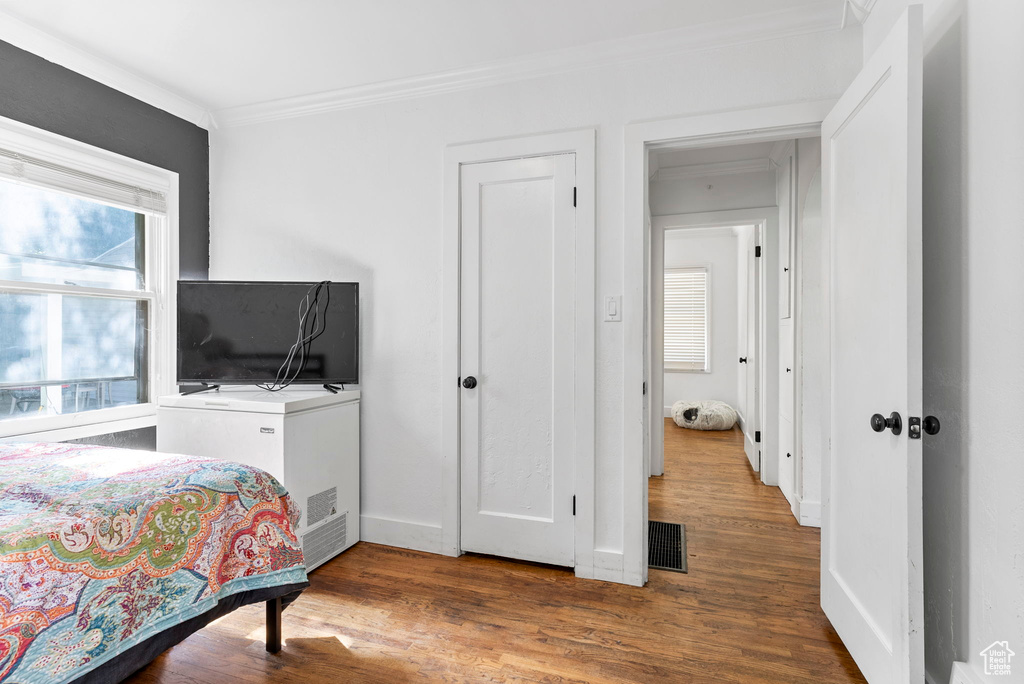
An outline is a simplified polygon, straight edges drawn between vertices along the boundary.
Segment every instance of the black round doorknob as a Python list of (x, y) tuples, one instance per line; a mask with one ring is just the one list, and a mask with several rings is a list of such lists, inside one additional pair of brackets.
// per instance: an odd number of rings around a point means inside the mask
[(462, 386), (467, 389), (474, 389), (477, 385), (477, 381), (475, 377), (471, 376), (467, 376), (462, 382)]
[(931, 435), (935, 435), (940, 431), (941, 425), (939, 419), (934, 416), (926, 416), (923, 421), (922, 427), (925, 433)]
[(892, 412), (889, 418), (885, 418), (882, 414), (873, 414), (870, 420), (871, 428), (876, 432), (881, 432), (888, 428), (891, 430), (893, 435), (899, 435), (902, 431), (902, 420), (899, 412)]
[(747, 357), (740, 357), (739, 359), (739, 363), (747, 363)]

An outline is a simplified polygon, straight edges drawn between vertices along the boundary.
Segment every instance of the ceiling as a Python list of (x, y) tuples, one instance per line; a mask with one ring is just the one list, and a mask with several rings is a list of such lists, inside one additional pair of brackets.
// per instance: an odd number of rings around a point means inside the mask
[(6, 39), (2, 13), (211, 111), (455, 70), (569, 48), (703, 25), (789, 12), (831, 10), (841, 15), (844, 0), (467, 0), (91, 0), (0, 0), (0, 39)]
[(776, 143), (766, 142), (746, 143), (704, 148), (676, 149), (668, 148), (652, 150), (650, 154), (652, 165), (660, 169), (753, 160), (768, 160)]

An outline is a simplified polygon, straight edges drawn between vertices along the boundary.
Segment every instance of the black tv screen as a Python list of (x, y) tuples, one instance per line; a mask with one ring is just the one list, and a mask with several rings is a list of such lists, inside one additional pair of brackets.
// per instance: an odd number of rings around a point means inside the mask
[[(236, 384), (263, 384), (282, 379), (280, 371), (299, 335), (300, 304), (308, 297), (311, 303), (318, 283), (294, 282), (179, 281), (177, 294), (178, 312), (177, 383)], [(322, 333), (309, 343), (305, 359), (300, 368), (300, 354), (296, 352), (289, 377), (295, 376), (294, 382), (308, 384), (354, 384), (358, 382), (358, 283), (332, 283), (320, 291), (318, 325), (323, 327)], [(312, 329), (307, 320), (307, 332)]]

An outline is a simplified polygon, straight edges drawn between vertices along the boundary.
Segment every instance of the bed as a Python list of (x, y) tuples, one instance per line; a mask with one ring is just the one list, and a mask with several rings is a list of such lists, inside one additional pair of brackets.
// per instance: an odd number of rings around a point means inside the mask
[(70, 682), (78, 684), (120, 681), (181, 640), (223, 614), (249, 603), (267, 602), (267, 650), (280, 649), (280, 611), (308, 585), (301, 550), (294, 531), (300, 513), (279, 482), (262, 470), (235, 463), (198, 457), (72, 444), (0, 444), (0, 682), (24, 684)]

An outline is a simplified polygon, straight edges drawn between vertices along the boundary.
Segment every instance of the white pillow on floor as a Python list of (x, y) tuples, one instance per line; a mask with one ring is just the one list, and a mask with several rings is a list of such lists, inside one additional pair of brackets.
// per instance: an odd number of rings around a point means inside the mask
[(712, 400), (700, 401), (680, 401), (674, 403), (672, 407), (672, 418), (677, 425), (684, 428), (703, 430), (730, 430), (735, 424), (738, 417), (736, 410), (724, 402)]

